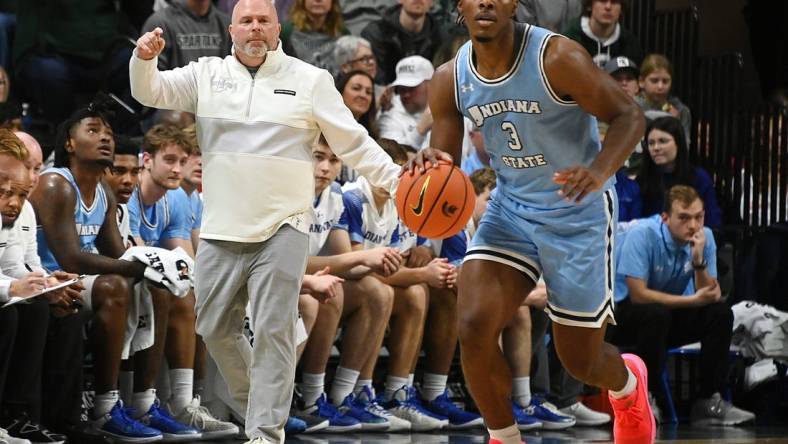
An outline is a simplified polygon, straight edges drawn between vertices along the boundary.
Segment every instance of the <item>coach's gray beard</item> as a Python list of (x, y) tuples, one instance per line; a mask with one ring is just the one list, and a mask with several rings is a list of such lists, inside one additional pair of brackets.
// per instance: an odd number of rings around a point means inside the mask
[(247, 42), (243, 47), (241, 51), (245, 53), (247, 56), (254, 57), (264, 57), (269, 50), (268, 46), (266, 42), (262, 42), (264, 46), (252, 46), (251, 42)]

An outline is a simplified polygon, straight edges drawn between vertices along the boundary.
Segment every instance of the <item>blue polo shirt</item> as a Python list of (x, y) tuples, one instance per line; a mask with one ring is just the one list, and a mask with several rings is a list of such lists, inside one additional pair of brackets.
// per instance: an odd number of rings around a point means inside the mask
[[(627, 276), (644, 280), (649, 289), (675, 295), (681, 295), (691, 293), (694, 275), (690, 245), (678, 245), (673, 239), (667, 226), (662, 221), (658, 214), (620, 227), (617, 233), (615, 302), (620, 302), (628, 297), (628, 288), (625, 281)], [(704, 254), (707, 265), (707, 270), (712, 277), (717, 278), (716, 259), (716, 246), (712, 232), (709, 228), (704, 227), (706, 239)]]

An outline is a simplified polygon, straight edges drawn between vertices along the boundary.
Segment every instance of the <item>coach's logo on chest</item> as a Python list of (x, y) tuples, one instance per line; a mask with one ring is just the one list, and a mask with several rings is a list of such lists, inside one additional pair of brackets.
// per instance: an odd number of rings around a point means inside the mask
[(236, 91), (238, 88), (237, 82), (231, 78), (221, 77), (213, 77), (211, 80), (211, 91), (216, 92)]

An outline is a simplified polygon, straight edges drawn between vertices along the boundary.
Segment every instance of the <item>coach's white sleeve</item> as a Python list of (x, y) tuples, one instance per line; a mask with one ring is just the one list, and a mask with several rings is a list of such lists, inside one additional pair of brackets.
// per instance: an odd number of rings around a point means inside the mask
[(129, 62), (130, 84), (132, 96), (143, 105), (160, 109), (166, 109), (177, 110), (195, 113), (196, 109), (198, 85), (197, 80), (197, 67), (199, 62), (190, 62), (187, 66), (165, 71), (159, 71), (157, 65), (158, 57), (146, 61), (136, 56), (136, 48)]
[(370, 137), (365, 128), (356, 121), (337, 90), (329, 73), (324, 71), (319, 75), (313, 90), (312, 103), (313, 114), (319, 127), (333, 152), (352, 168), (365, 177), (372, 185), (390, 190), (393, 196), (396, 190), (399, 175), (401, 168), (393, 162), (390, 156)]

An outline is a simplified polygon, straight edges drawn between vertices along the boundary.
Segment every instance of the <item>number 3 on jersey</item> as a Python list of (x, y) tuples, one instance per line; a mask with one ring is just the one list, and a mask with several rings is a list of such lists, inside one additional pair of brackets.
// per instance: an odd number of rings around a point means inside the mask
[(508, 143), (509, 148), (516, 151), (522, 150), (522, 145), (516, 128), (513, 123), (508, 121), (501, 122), (501, 129), (508, 132), (510, 139)]

